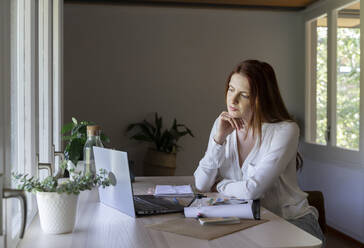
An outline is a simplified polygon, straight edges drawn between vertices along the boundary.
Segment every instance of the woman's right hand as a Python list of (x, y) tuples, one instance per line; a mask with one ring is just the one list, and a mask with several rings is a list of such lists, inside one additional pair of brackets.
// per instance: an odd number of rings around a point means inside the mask
[(231, 116), (228, 112), (224, 111), (220, 114), (218, 121), (218, 125), (216, 133), (214, 137), (215, 142), (219, 144), (223, 144), (225, 141), (227, 136), (232, 133), (234, 129), (238, 130), (243, 128), (244, 126), (243, 120), (240, 118), (235, 118)]

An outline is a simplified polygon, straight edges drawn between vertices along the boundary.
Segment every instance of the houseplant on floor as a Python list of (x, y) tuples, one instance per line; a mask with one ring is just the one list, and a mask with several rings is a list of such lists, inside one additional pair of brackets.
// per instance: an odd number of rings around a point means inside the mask
[(83, 176), (78, 175), (72, 178), (74, 180), (67, 179), (60, 184), (55, 176), (49, 176), (41, 181), (25, 174), (13, 174), (13, 178), (18, 185), (19, 189), (34, 193), (36, 194), (37, 201), (40, 220), (42, 230), (46, 233), (53, 234), (58, 234), (72, 232), (74, 227), (76, 216), (78, 197), (80, 192), (86, 190), (91, 190), (92, 188), (101, 186), (106, 187), (111, 184), (106, 170), (101, 170), (94, 178), (89, 175)]
[(151, 176), (173, 176), (176, 168), (176, 154), (180, 147), (177, 143), (180, 138), (188, 134), (193, 137), (192, 131), (183, 124), (178, 124), (175, 118), (171, 128), (169, 129), (162, 130), (162, 117), (160, 117), (155, 112), (154, 125), (146, 120), (128, 125), (126, 132), (130, 133), (133, 129), (138, 131), (129, 138), (135, 140), (148, 142), (154, 145), (148, 149), (144, 162), (144, 175)]

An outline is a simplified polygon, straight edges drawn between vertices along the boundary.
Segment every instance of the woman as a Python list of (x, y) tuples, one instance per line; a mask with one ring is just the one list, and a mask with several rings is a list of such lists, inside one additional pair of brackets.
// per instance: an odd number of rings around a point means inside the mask
[(313, 207), (308, 205), (307, 194), (301, 191), (297, 183), (296, 170), (302, 166), (302, 160), (297, 151), (299, 139), (299, 127), (291, 118), (282, 100), (273, 68), (267, 63), (254, 60), (248, 60), (239, 63), (229, 76), (226, 83), (225, 97), (228, 111), (222, 112), (216, 120), (211, 132), (207, 150), (194, 174), (197, 189), (203, 191), (216, 190), (224, 195), (247, 199), (259, 199), (264, 207), (324, 241), (324, 237), (318, 223), (318, 211)]

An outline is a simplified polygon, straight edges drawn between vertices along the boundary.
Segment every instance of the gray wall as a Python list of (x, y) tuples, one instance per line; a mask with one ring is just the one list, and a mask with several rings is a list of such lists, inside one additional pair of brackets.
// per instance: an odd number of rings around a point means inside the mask
[[(94, 120), (101, 125), (112, 141), (108, 146), (128, 151), (131, 158), (136, 161), (137, 174), (142, 174), (142, 161), (147, 146), (129, 141), (122, 133), (127, 124), (139, 121), (145, 118), (152, 118), (155, 111), (159, 112), (169, 125), (174, 117), (191, 128), (195, 134), (195, 138), (186, 137), (181, 139), (182, 151), (178, 153), (177, 166), (177, 175), (191, 175), (205, 151), (211, 126), (218, 114), (225, 108), (223, 95), (225, 79), (234, 65), (242, 59), (252, 58), (264, 60), (272, 64), (275, 69), (283, 97), (289, 110), (302, 124), (304, 116), (304, 25), (299, 12), (276, 12), (244, 10), (175, 8), (128, 6), (111, 6), (66, 4), (64, 10), (64, 118), (67, 123), (74, 116), (80, 119)], [(324, 194), (326, 202), (326, 216), (329, 225), (355, 238), (364, 242), (364, 198), (363, 169), (353, 169), (344, 164), (326, 163), (310, 160), (309, 154), (305, 154), (304, 168), (299, 177), (302, 188), (306, 190), (321, 190)]]
[(155, 111), (161, 114), (169, 127), (174, 117), (191, 128), (196, 137), (182, 137), (180, 144), (184, 149), (177, 154), (177, 175), (191, 175), (205, 151), (211, 126), (218, 114), (225, 109), (224, 88), (226, 77), (236, 63), (244, 59), (253, 58), (267, 61), (275, 68), (282, 94), (290, 112), (302, 121), (304, 114), (304, 82), (303, 25), (297, 12), (276, 12), (247, 10), (179, 8), (165, 7), (66, 4), (64, 10), (64, 121), (69, 122), (72, 116), (97, 122), (111, 138), (112, 142), (108, 146), (128, 151), (130, 158), (136, 161), (136, 174), (142, 174), (142, 161), (147, 146), (130, 140), (123, 133), (127, 125), (145, 118), (151, 119)]

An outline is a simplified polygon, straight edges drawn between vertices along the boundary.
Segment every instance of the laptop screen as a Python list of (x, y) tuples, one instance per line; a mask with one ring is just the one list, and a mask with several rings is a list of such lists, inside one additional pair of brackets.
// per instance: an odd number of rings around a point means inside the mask
[(118, 210), (130, 216), (135, 217), (135, 211), (133, 197), (132, 187), (130, 177), (127, 153), (121, 151), (97, 147), (93, 146), (94, 152), (95, 162), (97, 173), (101, 168), (113, 173), (116, 180), (116, 185), (104, 188), (99, 187), (99, 195), (101, 203)]

